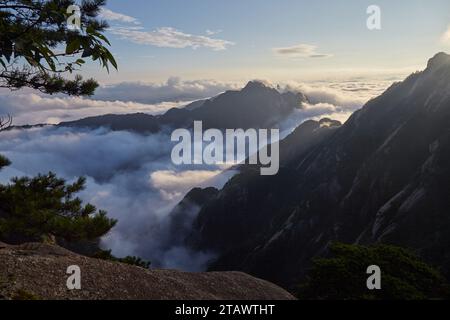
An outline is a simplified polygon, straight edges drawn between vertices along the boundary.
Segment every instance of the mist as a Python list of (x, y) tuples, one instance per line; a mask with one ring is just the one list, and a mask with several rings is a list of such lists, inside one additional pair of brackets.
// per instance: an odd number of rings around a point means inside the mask
[(12, 165), (0, 171), (0, 181), (5, 183), (15, 176), (31, 176), (52, 171), (71, 182), (81, 175), (87, 178), (87, 187), (80, 195), (83, 200), (107, 211), (109, 216), (119, 220), (118, 224), (102, 241), (102, 247), (111, 249), (116, 256), (136, 255), (151, 261), (155, 267), (174, 268), (193, 271), (202, 270), (212, 253), (192, 252), (178, 245), (173, 247), (166, 231), (169, 225), (168, 214), (192, 187), (204, 187), (213, 186), (219, 188), (236, 172), (222, 170), (216, 167), (188, 167), (172, 166), (170, 158), (171, 147), (170, 136), (165, 133), (148, 136), (144, 136), (128, 132), (112, 132), (105, 129), (89, 130), (46, 127), (27, 130), (13, 130), (0, 133), (0, 153), (12, 160)]
[[(174, 235), (170, 232), (171, 222), (170, 212), (193, 187), (215, 187), (220, 189), (237, 172), (223, 166), (173, 166), (170, 156), (174, 143), (170, 141), (170, 130), (151, 135), (142, 135), (126, 131), (113, 132), (105, 128), (99, 128), (95, 130), (47, 126), (25, 130), (16, 129), (0, 133), (0, 153), (12, 160), (12, 165), (0, 171), (0, 182), (6, 183), (14, 176), (34, 176), (40, 173), (54, 172), (69, 182), (83, 175), (87, 178), (86, 189), (79, 195), (83, 200), (107, 211), (109, 216), (119, 221), (117, 225), (101, 242), (103, 248), (112, 250), (113, 254), (120, 257), (134, 255), (150, 261), (154, 267), (180, 269), (188, 271), (202, 271), (215, 256), (215, 252), (195, 252), (184, 246), (182, 238), (189, 234)], [(292, 113), (289, 117), (279, 124), (281, 138), (286, 136), (305, 120), (326, 117), (345, 121), (353, 111), (362, 106), (363, 101), (355, 100), (336, 89), (302, 88), (307, 91), (310, 102)], [(20, 96), (19, 100), (26, 103), (15, 112), (26, 120), (29, 116), (25, 111), (31, 104), (38, 105), (37, 110), (46, 110), (45, 116), (69, 111), (72, 102), (75, 112), (89, 110), (88, 103), (108, 108), (108, 102), (92, 100), (54, 100), (62, 98), (49, 98)], [(192, 223), (201, 209), (192, 204), (184, 214), (187, 224)], [(127, 104), (121, 107), (120, 102), (111, 103), (122, 111), (135, 111), (149, 106)], [(6, 106), (15, 107), (13, 96), (2, 96)]]

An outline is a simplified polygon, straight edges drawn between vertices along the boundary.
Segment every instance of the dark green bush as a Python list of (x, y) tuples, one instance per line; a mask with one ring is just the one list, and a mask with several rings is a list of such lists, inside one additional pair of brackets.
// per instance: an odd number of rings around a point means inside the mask
[[(436, 269), (422, 261), (418, 256), (406, 249), (387, 245), (364, 246), (335, 243), (330, 246), (328, 257), (315, 260), (305, 284), (301, 285), (298, 293), (299, 299), (344, 300), (357, 300), (361, 299), (370, 300), (377, 300), (381, 299), (390, 300), (444, 299), (448, 297), (448, 282)], [(378, 265), (381, 269), (381, 276), (382, 290), (369, 290), (366, 284), (368, 276), (367, 268), (372, 265)]]

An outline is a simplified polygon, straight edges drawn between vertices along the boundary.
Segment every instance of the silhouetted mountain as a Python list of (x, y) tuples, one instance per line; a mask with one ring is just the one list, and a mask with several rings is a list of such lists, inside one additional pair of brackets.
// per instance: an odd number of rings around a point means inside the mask
[(281, 168), (277, 176), (260, 176), (259, 171), (250, 166), (244, 167), (241, 173), (230, 180), (221, 191), (203, 206), (193, 226), (194, 230), (187, 241), (193, 248), (217, 251), (221, 255), (211, 266), (211, 270), (241, 270), (286, 286), (297, 285), (310, 265), (311, 259), (325, 253), (331, 241), (366, 244), (384, 242), (413, 248), (429, 261), (438, 265), (447, 273), (450, 266), (450, 56), (441, 52), (429, 61), (427, 69), (413, 74), (401, 83), (394, 84), (381, 96), (370, 101), (341, 126), (328, 120), (306, 122), (281, 144)]
[(168, 220), (170, 224), (169, 231), (171, 239), (170, 243), (173, 247), (174, 244), (182, 245), (186, 236), (191, 233), (192, 224), (196, 217), (201, 207), (217, 195), (219, 191), (215, 188), (210, 187), (205, 189), (197, 188), (192, 189), (184, 198), (170, 213), (170, 217)]
[(160, 126), (157, 117), (141, 113), (134, 113), (136, 114), (117, 115), (111, 114), (100, 116), (90, 117), (74, 121), (61, 123), (57, 126), (64, 127), (73, 127), (90, 128), (95, 129), (101, 127), (107, 127), (114, 131), (128, 130), (143, 133), (155, 133), (160, 130)]
[(302, 107), (302, 103), (308, 100), (303, 94), (290, 92), (280, 93), (275, 89), (267, 86), (260, 82), (251, 81), (240, 91), (229, 91), (211, 99), (198, 101), (190, 104), (184, 108), (174, 108), (159, 116), (153, 116), (140, 113), (124, 115), (108, 115), (92, 117), (70, 122), (63, 122), (58, 126), (67, 127), (86, 127), (91, 128), (108, 127), (114, 130), (128, 130), (143, 133), (154, 133), (160, 131), (166, 126), (180, 128), (192, 126), (194, 121), (201, 120), (205, 129), (212, 128), (224, 129), (229, 128), (273, 128), (296, 109)]

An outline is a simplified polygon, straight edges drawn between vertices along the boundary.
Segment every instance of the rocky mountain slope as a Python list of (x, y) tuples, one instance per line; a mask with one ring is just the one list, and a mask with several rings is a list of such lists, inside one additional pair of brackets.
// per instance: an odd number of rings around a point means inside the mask
[(275, 89), (267, 86), (260, 82), (253, 81), (248, 83), (241, 91), (228, 91), (216, 97), (206, 100), (195, 102), (183, 108), (174, 108), (159, 116), (154, 116), (145, 114), (107, 115), (87, 118), (70, 122), (63, 122), (58, 126), (67, 127), (86, 127), (90, 128), (107, 127), (113, 130), (128, 130), (143, 133), (155, 133), (166, 127), (184, 128), (192, 126), (194, 121), (203, 121), (204, 129), (213, 128), (221, 129), (232, 128), (271, 128), (291, 114), (297, 108), (302, 108), (302, 103), (308, 100), (303, 94), (290, 92), (280, 93)]
[(232, 179), (222, 190), (203, 206), (193, 226), (194, 230), (186, 242), (196, 249), (211, 250), (219, 253), (219, 258), (211, 266), (211, 270), (241, 270), (288, 287), (295, 285), (305, 274), (313, 258), (325, 253), (331, 241), (367, 244), (385, 242), (413, 248), (427, 260), (441, 267), (444, 272), (450, 271), (450, 56), (441, 52), (430, 60), (426, 70), (411, 75), (403, 82), (394, 84), (381, 96), (370, 101), (341, 126), (315, 122), (307, 122), (283, 142), (281, 170), (277, 176), (263, 177), (250, 167)]
[[(258, 300), (293, 300), (293, 296), (284, 290), (270, 283), (239, 272), (187, 273), (169, 270), (149, 270), (125, 264), (94, 259), (78, 255), (59, 247), (55, 246), (33, 243), (16, 246), (10, 246), (0, 243), (0, 299), (114, 299), (195, 300), (227, 300), (231, 299)], [(81, 269), (81, 290), (67, 290), (66, 282), (69, 275), (66, 274), (67, 268), (72, 265), (78, 265)]]

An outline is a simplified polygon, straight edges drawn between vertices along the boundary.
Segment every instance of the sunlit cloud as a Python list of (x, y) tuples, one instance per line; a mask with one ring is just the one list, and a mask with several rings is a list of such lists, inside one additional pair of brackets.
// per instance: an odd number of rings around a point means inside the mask
[(236, 84), (209, 80), (183, 80), (177, 77), (171, 77), (167, 81), (159, 83), (131, 82), (124, 82), (100, 87), (94, 96), (89, 98), (44, 95), (32, 90), (23, 90), (12, 93), (6, 90), (0, 90), (0, 114), (10, 114), (13, 118), (14, 124), (19, 125), (45, 123), (51, 124), (110, 113), (119, 114), (134, 113), (138, 112), (155, 115), (161, 114), (175, 107), (182, 107), (193, 101), (213, 97), (225, 91), (237, 88)]
[(332, 54), (326, 54), (317, 52), (317, 46), (309, 44), (297, 44), (297, 45), (286, 47), (273, 48), (274, 53), (279, 56), (291, 58), (325, 58), (332, 57)]
[(146, 31), (138, 27), (114, 27), (109, 30), (114, 35), (118, 36), (123, 40), (127, 40), (137, 44), (168, 48), (191, 48), (195, 49), (200, 48), (207, 48), (216, 51), (226, 50), (230, 46), (234, 45), (235, 43), (226, 40), (218, 39), (206, 36), (189, 34), (170, 27), (164, 27), (151, 31)]
[(206, 32), (207, 35), (210, 36), (221, 33), (223, 31), (219, 29), (220, 30), (213, 30), (207, 29)]
[(194, 186), (205, 186), (210, 183), (204, 183), (210, 181), (221, 174), (222, 170), (190, 170), (179, 172), (171, 170), (161, 170), (152, 173), (150, 176), (150, 182), (153, 187), (159, 190), (164, 198), (169, 199), (177, 198), (181, 197)]
[[(160, 268), (176, 268), (192, 271), (202, 271), (209, 257), (202, 252), (190, 250), (177, 241), (179, 236), (182, 240), (187, 235), (178, 230), (176, 235), (170, 232), (171, 219), (170, 212), (190, 189), (200, 186), (222, 188), (235, 172), (228, 171), (223, 173), (216, 167), (203, 167), (196, 171), (187, 166), (178, 166), (174, 168), (170, 159), (171, 145), (169, 135), (163, 133), (146, 136), (123, 131), (113, 132), (103, 129), (90, 130), (86, 129), (45, 127), (26, 130), (12, 130), (0, 133), (0, 152), (12, 161), (12, 165), (0, 171), (0, 183), (6, 183), (14, 176), (31, 176), (51, 171), (68, 181), (72, 181), (77, 177), (82, 176), (86, 177), (86, 189), (78, 195), (81, 199), (107, 211), (109, 216), (119, 221), (113, 230), (101, 241), (105, 248), (112, 249), (114, 254), (118, 256), (135, 255), (151, 261), (153, 266)], [(192, 222), (198, 213), (194, 208), (189, 208), (186, 224)]]
[(110, 21), (116, 21), (126, 23), (130, 23), (134, 24), (139, 25), (140, 23), (138, 19), (124, 14), (118, 13), (108, 9), (104, 8), (101, 9), (100, 16), (101, 18)]
[(444, 44), (450, 45), (450, 25), (449, 25), (446, 31), (442, 34), (441, 38), (441, 42)]
[(183, 102), (163, 102), (152, 104), (139, 103), (128, 101), (106, 101), (77, 97), (52, 97), (44, 96), (34, 93), (26, 93), (0, 94), (0, 114), (9, 114), (13, 116), (13, 125), (39, 124), (43, 123), (48, 124), (56, 124), (65, 121), (70, 121), (86, 117), (110, 113), (121, 114), (140, 112), (154, 115), (163, 113), (172, 108), (182, 106)]

